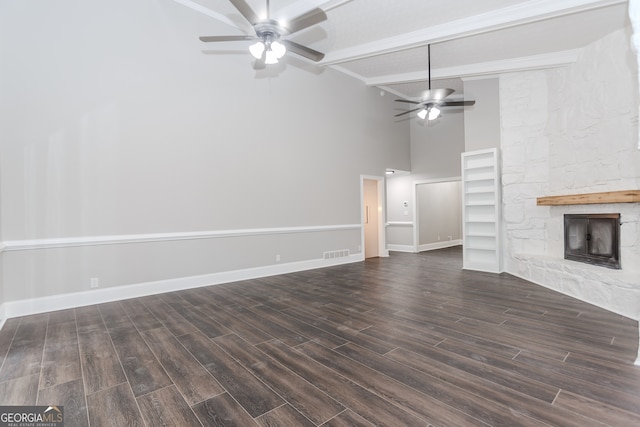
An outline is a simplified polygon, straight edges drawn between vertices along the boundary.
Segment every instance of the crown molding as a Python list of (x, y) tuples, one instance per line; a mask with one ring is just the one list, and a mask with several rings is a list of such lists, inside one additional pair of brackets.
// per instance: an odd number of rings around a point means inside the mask
[(627, 0), (532, 0), (527, 2), (434, 26), (428, 28), (351, 47), (327, 53), (320, 65), (333, 65), (388, 53), (417, 47), (432, 43), (441, 42), (484, 33), (579, 12), (625, 3)]
[[(431, 70), (431, 79), (435, 80), (455, 77), (460, 78), (474, 77), (486, 75), (495, 75), (510, 72), (549, 68), (564, 66), (575, 62), (582, 49), (576, 49), (539, 55), (530, 56), (451, 67), (435, 69)], [(428, 79), (428, 73), (425, 71), (413, 72), (382, 76), (367, 79), (361, 78), (368, 86), (383, 86), (395, 84), (423, 81)]]

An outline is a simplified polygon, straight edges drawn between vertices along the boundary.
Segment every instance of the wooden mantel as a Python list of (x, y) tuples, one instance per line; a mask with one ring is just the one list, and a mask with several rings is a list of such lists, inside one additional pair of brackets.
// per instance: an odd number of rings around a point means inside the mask
[(640, 203), (640, 190), (627, 190), (625, 191), (617, 191), (580, 194), (541, 197), (537, 198), (537, 206), (543, 206), (577, 205), (582, 204), (601, 204), (624, 203)]

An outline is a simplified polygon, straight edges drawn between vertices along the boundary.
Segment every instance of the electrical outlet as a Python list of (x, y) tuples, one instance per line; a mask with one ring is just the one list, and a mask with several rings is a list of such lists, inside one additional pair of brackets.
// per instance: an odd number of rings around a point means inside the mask
[(90, 281), (90, 288), (98, 288), (99, 286), (99, 278), (91, 278)]
[(281, 261), (281, 257), (280, 254), (276, 254), (275, 259), (276, 262), (280, 262)]

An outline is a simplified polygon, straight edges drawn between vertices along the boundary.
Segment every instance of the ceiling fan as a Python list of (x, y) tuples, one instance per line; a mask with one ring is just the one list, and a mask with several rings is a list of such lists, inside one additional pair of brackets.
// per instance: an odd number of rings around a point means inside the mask
[(284, 38), (287, 36), (327, 20), (327, 16), (322, 9), (316, 8), (293, 19), (284, 24), (276, 20), (271, 19), (269, 15), (269, 0), (266, 0), (267, 17), (262, 20), (244, 0), (229, 0), (240, 13), (253, 27), (255, 35), (206, 36), (198, 37), (203, 42), (221, 42), (258, 40), (248, 48), (250, 52), (256, 60), (256, 68), (261, 68), (269, 64), (275, 64), (288, 50), (313, 61), (318, 62), (324, 58), (324, 54), (315, 50)]
[(456, 91), (449, 88), (431, 89), (430, 45), (429, 43), (428, 48), (428, 90), (425, 94), (424, 99), (418, 102), (404, 99), (396, 99), (395, 102), (400, 102), (413, 104), (417, 107), (395, 115), (397, 117), (412, 113), (418, 110), (417, 116), (421, 119), (435, 120), (441, 114), (440, 107), (470, 106), (475, 104), (475, 100), (445, 100), (448, 96)]

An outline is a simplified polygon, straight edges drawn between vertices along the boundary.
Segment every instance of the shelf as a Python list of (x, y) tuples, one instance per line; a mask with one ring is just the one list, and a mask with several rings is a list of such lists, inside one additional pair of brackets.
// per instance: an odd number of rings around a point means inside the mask
[(483, 187), (483, 188), (472, 190), (467, 190), (466, 189), (465, 194), (492, 194), (492, 196), (495, 192), (495, 188), (489, 189), (487, 189)]
[(555, 196), (547, 196), (537, 198), (537, 206), (543, 206), (579, 205), (582, 204), (603, 204), (626, 203), (640, 203), (640, 190), (628, 190), (624, 191), (617, 191), (579, 194)]
[(486, 153), (488, 154), (479, 155), (473, 158), (469, 157), (465, 158), (465, 163), (463, 163), (463, 170), (472, 170), (486, 168), (494, 168), (494, 161), (492, 153)]
[(486, 202), (468, 202), (467, 201), (466, 206), (494, 206), (496, 202), (492, 201), (488, 201)]
[(471, 176), (467, 177), (466, 182), (490, 181), (492, 181), (496, 180), (493, 174), (494, 173), (484, 173), (482, 174), (478, 174), (478, 176)]
[(467, 245), (467, 249), (470, 250), (487, 251), (491, 251), (495, 252), (496, 248), (495, 246), (493, 247), (483, 247), (472, 245)]
[(462, 154), (462, 180), (464, 185), (463, 204), (463, 269), (486, 271), (499, 273), (501, 269), (500, 226), (500, 198), (499, 165), (497, 149), (489, 149)]

